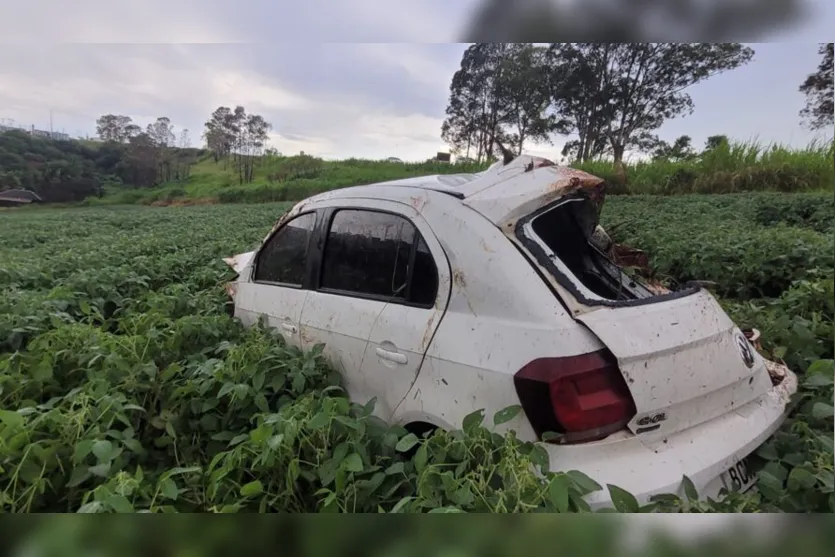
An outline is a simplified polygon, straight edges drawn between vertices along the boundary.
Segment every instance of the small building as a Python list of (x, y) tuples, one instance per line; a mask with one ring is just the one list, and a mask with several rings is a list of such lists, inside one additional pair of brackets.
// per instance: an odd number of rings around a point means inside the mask
[(437, 161), (441, 162), (445, 162), (449, 163), (451, 159), (451, 157), (450, 153), (441, 152), (437, 152), (436, 159)]
[(39, 203), (44, 200), (35, 192), (25, 189), (10, 189), (8, 190), (0, 191), (0, 207), (14, 207), (26, 205), (33, 203)]

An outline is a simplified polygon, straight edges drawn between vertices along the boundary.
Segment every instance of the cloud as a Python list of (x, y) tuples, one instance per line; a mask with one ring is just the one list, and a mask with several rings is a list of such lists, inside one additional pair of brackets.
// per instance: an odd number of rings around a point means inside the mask
[(423, 51), (415, 45), (397, 45), (387, 54), (384, 45), (329, 45), (300, 51), (289, 45), (258, 46), (241, 45), (9, 45), (0, 64), (0, 106), (11, 113), (0, 113), (0, 118), (12, 118), (26, 125), (43, 126), (51, 110), (55, 116), (56, 127), (76, 134), (80, 129), (92, 135), (97, 117), (106, 113), (127, 114), (143, 127), (159, 116), (167, 116), (178, 129), (189, 128), (196, 139), (210, 113), (219, 106), (243, 105), (248, 111), (261, 114), (274, 125), (273, 146), (284, 152), (304, 151), (331, 157), (358, 156), (398, 156), (405, 159), (425, 159), (443, 147), (439, 137), (450, 71), (443, 64), (457, 65), (460, 47), (443, 45)]
[(233, 97), (235, 102), (256, 111), (287, 110), (309, 110), (312, 106), (309, 100), (298, 94), (292, 92), (263, 76), (253, 72), (229, 70), (216, 73), (209, 76), (212, 101), (210, 104), (223, 104)]
[(393, 156), (406, 160), (425, 160), (444, 148), (439, 138), (441, 119), (418, 115), (401, 116), (374, 109), (370, 106), (342, 105), (322, 103), (312, 105), (309, 111), (303, 111), (300, 117), (309, 121), (318, 113), (321, 118), (307, 127), (310, 133), (305, 135), (292, 133), (274, 132), (271, 137), (271, 144), (286, 155), (302, 151), (328, 158), (356, 157), (361, 158), (382, 158)]
[(60, 42), (107, 43), (189, 42), (193, 43), (241, 41), (245, 39), (245, 34), (224, 23), (219, 11), (204, 9), (214, 3), (216, 9), (224, 6), (216, 0), (124, 0), (113, 2), (105, 0), (76, 0), (69, 2), (62, 0), (28, 0), (24, 3), (15, 3), (13, 16), (0, 18), (0, 32), (5, 42), (37, 44), (46, 40)]

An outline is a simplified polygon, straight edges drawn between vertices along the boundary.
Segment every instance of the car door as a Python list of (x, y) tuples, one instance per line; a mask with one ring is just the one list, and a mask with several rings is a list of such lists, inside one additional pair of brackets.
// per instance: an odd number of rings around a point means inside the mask
[(249, 279), (239, 283), (236, 298), (236, 313), (245, 324), (253, 324), (262, 315), (266, 316), (269, 325), (275, 328), (290, 345), (301, 347), (300, 328), (301, 313), (308, 293), (311, 259), (311, 247), (317, 216), (315, 212), (306, 212), (298, 215), (286, 222), (269, 237), (255, 255)]
[[(301, 317), (301, 340), (306, 349), (322, 342), (325, 346), (323, 354), (341, 371), (348, 394), (359, 404), (377, 398), (376, 415), (387, 418), (415, 381), (422, 357), (402, 350), (418, 346), (425, 332), (432, 331), (436, 312), (427, 307), (415, 307), (405, 323), (392, 326), (398, 333), (383, 337), (377, 324), (381, 316), (387, 323), (404, 311), (396, 309), (403, 305), (412, 307), (409, 277), (414, 264), (416, 220), (428, 228), (418, 212), (408, 205), (394, 202), (365, 199), (341, 201), (323, 212), (321, 260), (315, 274), (316, 286), (309, 294)], [(368, 343), (375, 330), (379, 331), (372, 349)], [(427, 295), (420, 288), (416, 288), (414, 296)], [(417, 338), (416, 342), (405, 341), (411, 334)], [(435, 304), (434, 298), (429, 302), (418, 304), (424, 306)]]
[(404, 296), (388, 302), (373, 325), (369, 339), (363, 364), (363, 373), (371, 383), (380, 401), (378, 415), (382, 418), (389, 420), (416, 380), (428, 348), (446, 310), (449, 299), (451, 280), (448, 262), (441, 246), (426, 223), (420, 216), (416, 215), (411, 222), (415, 225), (411, 232), (404, 233), (403, 241), (408, 242), (410, 255), (407, 286)]

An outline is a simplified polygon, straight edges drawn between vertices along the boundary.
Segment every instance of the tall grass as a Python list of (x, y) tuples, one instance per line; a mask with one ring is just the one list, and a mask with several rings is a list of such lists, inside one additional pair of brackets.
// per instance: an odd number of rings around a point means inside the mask
[(285, 191), (274, 195), (280, 197), (291, 196), (308, 192), (316, 192), (352, 186), (433, 174), (478, 172), (486, 168), (487, 164), (451, 164), (438, 162), (408, 163), (355, 159), (327, 161), (305, 155), (289, 157), (264, 156), (256, 163), (253, 183), (240, 184), (232, 161), (215, 161), (208, 157), (192, 167), (189, 180), (183, 185), (190, 196), (229, 198), (234, 191), (242, 191), (239, 195), (255, 200), (267, 200), (270, 194), (262, 193), (253, 198), (253, 194), (243, 192), (252, 189), (263, 191), (267, 189)]
[[(660, 160), (642, 161), (626, 165), (627, 181), (625, 193), (669, 194), (688, 193), (726, 193), (750, 191), (772, 191), (795, 192), (833, 189), (835, 182), (835, 142), (813, 142), (803, 149), (794, 149), (781, 145), (764, 146), (754, 141), (722, 144), (689, 160), (679, 161)], [(613, 182), (617, 182), (613, 163), (606, 161), (594, 161), (577, 165), (577, 167)]]
[[(835, 183), (835, 142), (814, 142), (801, 150), (779, 145), (764, 146), (755, 141), (724, 144), (684, 161), (657, 160), (626, 163), (626, 185), (618, 179), (611, 161), (592, 161), (574, 166), (605, 179), (611, 184), (610, 193), (665, 194), (708, 193), (725, 193), (759, 191), (794, 192), (832, 190)], [(305, 155), (292, 157), (266, 156), (256, 160), (253, 183), (240, 184), (234, 161), (228, 160), (215, 161), (208, 154), (191, 167), (189, 180), (144, 190), (122, 190), (114, 195), (107, 195), (96, 203), (128, 203), (161, 204), (194, 200), (212, 200), (224, 203), (249, 202), (293, 201), (333, 189), (433, 174), (472, 173), (486, 169), (488, 164), (450, 164), (433, 161), (408, 163), (355, 159), (328, 161)]]

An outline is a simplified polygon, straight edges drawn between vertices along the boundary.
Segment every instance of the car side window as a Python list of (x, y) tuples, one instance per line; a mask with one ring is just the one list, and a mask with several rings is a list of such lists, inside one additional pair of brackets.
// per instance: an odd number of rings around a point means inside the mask
[(418, 241), (415, 248), (414, 268), (410, 288), (410, 301), (422, 305), (433, 305), (437, 296), (438, 284), (438, 272), (432, 255), (424, 239), (418, 233)]
[(287, 222), (267, 241), (259, 253), (255, 270), (254, 281), (285, 284), (296, 286), (302, 286), (306, 272), (310, 239), (316, 220), (314, 213), (306, 213)]
[[(391, 300), (409, 301), (423, 305), (433, 305), (437, 292), (437, 270), (428, 247), (413, 224), (404, 217), (384, 212), (352, 209), (341, 209), (334, 213), (328, 233), (324, 251), (320, 288), (354, 293)], [(416, 279), (421, 281), (419, 287), (415, 289)], [(414, 273), (420, 268), (420, 278)]]

